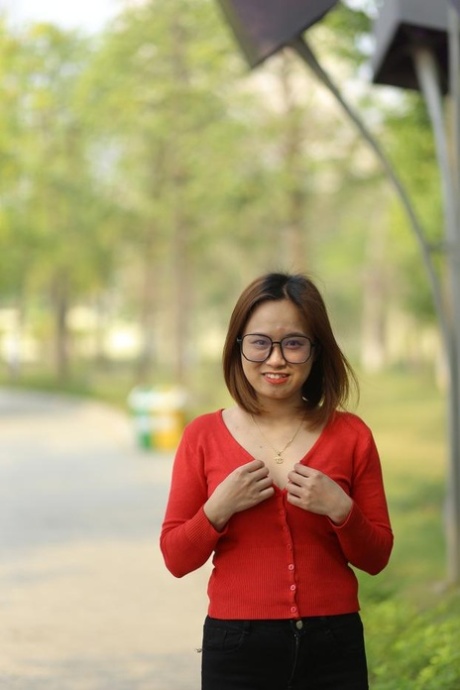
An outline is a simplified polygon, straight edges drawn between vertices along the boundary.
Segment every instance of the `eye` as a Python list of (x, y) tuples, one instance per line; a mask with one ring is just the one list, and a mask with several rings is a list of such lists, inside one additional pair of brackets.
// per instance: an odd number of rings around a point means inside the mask
[(248, 342), (252, 347), (260, 349), (265, 349), (270, 346), (271, 341), (267, 337), (258, 335), (251, 335), (247, 337)]
[(292, 350), (297, 350), (305, 347), (308, 342), (306, 338), (302, 337), (290, 337), (283, 340), (283, 347)]

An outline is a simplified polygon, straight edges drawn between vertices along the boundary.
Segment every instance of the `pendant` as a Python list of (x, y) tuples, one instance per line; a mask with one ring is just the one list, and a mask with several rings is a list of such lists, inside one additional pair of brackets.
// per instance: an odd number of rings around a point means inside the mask
[(283, 464), (284, 460), (282, 457), (280, 452), (277, 452), (276, 456), (274, 458), (275, 463), (278, 464)]

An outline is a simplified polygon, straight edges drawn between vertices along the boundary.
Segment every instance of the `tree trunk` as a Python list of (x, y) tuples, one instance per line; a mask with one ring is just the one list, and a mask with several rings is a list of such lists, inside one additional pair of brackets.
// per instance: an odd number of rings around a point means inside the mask
[(68, 379), (70, 372), (69, 350), (70, 348), (70, 338), (68, 326), (68, 311), (69, 305), (67, 280), (61, 276), (55, 280), (52, 292), (52, 299), (55, 318), (55, 373), (58, 381), (62, 382)]
[(155, 228), (149, 228), (145, 248), (142, 259), (142, 281), (140, 301), (141, 309), (140, 319), (142, 343), (141, 344), (141, 349), (137, 363), (137, 378), (140, 383), (147, 383), (151, 376), (155, 353), (155, 315), (156, 299), (155, 301), (156, 287), (155, 240)]
[(20, 298), (18, 299), (16, 305), (10, 337), (7, 343), (6, 357), (8, 376), (11, 381), (15, 381), (20, 378), (21, 368), (21, 347), (24, 318), (24, 314)]
[[(186, 386), (187, 368), (187, 352), (189, 337), (190, 291), (191, 287), (190, 264), (188, 257), (188, 239), (189, 227), (186, 198), (186, 191), (189, 179), (189, 174), (183, 159), (179, 140), (172, 152), (172, 183), (174, 203), (172, 256), (174, 305), (174, 324), (175, 344), (173, 373), (174, 383), (182, 386)], [(189, 83), (189, 75), (183, 48), (186, 43), (185, 28), (181, 25), (180, 17), (175, 16), (171, 29), (173, 38), (174, 54), (173, 53), (174, 71), (177, 83), (187, 87)], [(174, 106), (180, 118), (183, 104), (179, 98)]]

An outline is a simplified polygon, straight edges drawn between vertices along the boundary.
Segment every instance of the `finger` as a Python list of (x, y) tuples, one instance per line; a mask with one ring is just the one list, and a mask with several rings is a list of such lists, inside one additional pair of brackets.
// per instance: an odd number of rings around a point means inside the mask
[(252, 479), (257, 482), (268, 477), (269, 477), (269, 469), (266, 467), (264, 467), (259, 469), (252, 472), (251, 473), (251, 479)]
[(265, 500), (269, 498), (273, 495), (275, 491), (272, 485), (260, 491), (259, 497), (261, 501)]
[(300, 486), (304, 484), (307, 477), (299, 473), (294, 470), (288, 473), (288, 481), (292, 483), (294, 485)]
[(265, 467), (265, 463), (262, 460), (258, 459), (254, 459), (248, 463), (242, 466), (249, 472), (253, 472)]
[(257, 484), (259, 489), (264, 490), (269, 487), (272, 487), (272, 481), (270, 477), (264, 477), (259, 480)]
[(286, 486), (287, 493), (291, 496), (296, 496), (294, 497), (300, 498), (301, 494), (301, 487), (295, 484), (289, 483)]
[(287, 496), (287, 500), (290, 504), (306, 509), (302, 502), (301, 498), (295, 494), (289, 493)]
[(303, 488), (300, 483), (289, 481), (286, 485), (286, 489), (288, 493), (295, 493), (299, 494), (302, 490)]
[(299, 463), (296, 463), (293, 471), (298, 474), (304, 477), (310, 477), (315, 476), (318, 472), (318, 471), (314, 469)]

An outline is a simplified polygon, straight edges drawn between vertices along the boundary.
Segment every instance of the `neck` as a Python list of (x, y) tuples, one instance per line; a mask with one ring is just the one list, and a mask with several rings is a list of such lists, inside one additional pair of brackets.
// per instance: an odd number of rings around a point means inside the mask
[[(251, 415), (252, 420), (259, 433), (264, 440), (265, 443), (275, 454), (272, 459), (278, 464), (283, 464), (284, 460), (284, 454), (295, 440), (303, 427), (305, 419), (305, 411), (300, 420), (296, 419), (295, 424), (296, 428), (293, 434), (292, 430), (293, 417), (292, 414), (288, 422), (278, 419), (275, 426), (272, 422), (270, 425), (271, 433), (276, 425), (276, 434), (280, 443), (276, 443), (276, 439), (265, 436), (268, 429), (264, 430), (256, 419), (254, 415)], [(288, 428), (287, 424), (289, 424), (289, 433), (286, 440)]]
[(288, 422), (292, 423), (293, 419), (300, 419), (306, 416), (306, 408), (302, 401), (289, 404), (284, 402), (281, 404), (274, 404), (264, 405), (261, 410), (256, 416), (258, 420), (275, 420), (278, 422)]

